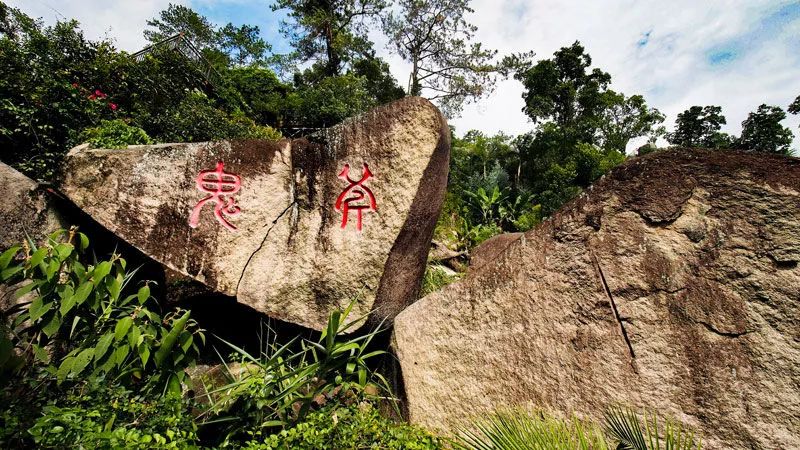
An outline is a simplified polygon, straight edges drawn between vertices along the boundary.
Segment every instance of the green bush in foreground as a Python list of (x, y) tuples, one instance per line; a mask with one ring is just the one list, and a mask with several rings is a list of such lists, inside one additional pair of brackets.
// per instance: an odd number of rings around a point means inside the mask
[(355, 301), (343, 311), (336, 310), (331, 313), (326, 327), (317, 341), (294, 339), (285, 344), (269, 343), (257, 357), (232, 345), (238, 364), (234, 368), (228, 367), (230, 383), (213, 389), (206, 389), (205, 400), (211, 404), (201, 416), (202, 424), (213, 426), (222, 423), (222, 428), (217, 431), (221, 446), (233, 447), (252, 436), (265, 436), (282, 429), (302, 423), (307, 415), (325, 405), (364, 400), (368, 401), (393, 400), (387, 380), (379, 373), (372, 370), (367, 361), (386, 354), (386, 350), (370, 348), (373, 338), (381, 331), (380, 327), (360, 336), (348, 334), (363, 322), (363, 317), (347, 321)]
[(254, 440), (246, 443), (243, 448), (250, 450), (342, 450), (371, 449), (402, 450), (430, 450), (443, 448), (443, 440), (418, 427), (395, 422), (382, 416), (372, 404), (363, 402), (350, 405), (334, 404), (308, 415), (304, 421), (293, 427), (267, 437), (262, 441)]
[(128, 270), (126, 260), (115, 254), (108, 260), (90, 260), (85, 255), (90, 239), (74, 229), (54, 232), (41, 247), (30, 241), (0, 253), (0, 281), (16, 292), (17, 304), (4, 311), (0, 323), (0, 371), (4, 377), (0, 386), (0, 448), (159, 448), (183, 448), (194, 439), (194, 425), (188, 413), (188, 403), (180, 397), (186, 377), (185, 368), (193, 365), (200, 348), (194, 339), (204, 340), (203, 334), (191, 319), (188, 311), (177, 310), (163, 315), (155, 312), (158, 306), (146, 282), (136, 288), (135, 270)]
[(42, 414), (28, 431), (38, 448), (137, 449), (183, 449), (196, 447), (196, 428), (187, 409), (186, 402), (175, 396), (160, 397), (139, 395), (122, 387), (98, 384), (88, 385), (74, 390), (63, 399), (43, 407)]
[(159, 393), (168, 392), (180, 394), (185, 377), (184, 369), (192, 365), (199, 352), (198, 341), (204, 341), (204, 336), (190, 317), (190, 312), (178, 310), (163, 316), (155, 312), (158, 305), (151, 296), (148, 284), (132, 290), (136, 270), (128, 271), (126, 260), (115, 254), (109, 260), (88, 262), (83, 254), (90, 242), (87, 236), (74, 230), (59, 230), (51, 235), (45, 245), (38, 247), (32, 241), (9, 249), (0, 255), (0, 282), (19, 287), (15, 294), (18, 299), (30, 293), (32, 300), (4, 312), (2, 326), (6, 332), (0, 338), (0, 369), (7, 373), (22, 371), (27, 363), (28, 374), (47, 376), (58, 384), (78, 382), (99, 377)]

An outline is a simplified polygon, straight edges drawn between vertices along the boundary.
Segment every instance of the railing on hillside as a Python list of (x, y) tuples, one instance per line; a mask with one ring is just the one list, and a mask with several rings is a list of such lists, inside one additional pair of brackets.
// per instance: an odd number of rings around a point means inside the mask
[(284, 137), (292, 139), (308, 136), (313, 134), (319, 131), (326, 129), (326, 127), (295, 127), (290, 126), (286, 127), (279, 127), (277, 128), (281, 133)]
[(182, 32), (175, 35), (152, 44), (133, 54), (131, 56), (136, 62), (140, 62), (149, 54), (156, 50), (161, 48), (172, 49), (178, 52), (185, 57), (199, 64), (199, 68), (206, 81), (213, 87), (219, 81), (219, 75), (207, 60), (203, 57), (201, 53)]

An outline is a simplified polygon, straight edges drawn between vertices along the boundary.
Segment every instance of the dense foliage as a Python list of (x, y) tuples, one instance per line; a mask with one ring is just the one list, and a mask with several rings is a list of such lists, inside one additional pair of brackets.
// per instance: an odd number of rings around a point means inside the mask
[[(258, 28), (249, 25), (215, 27), (204, 17), (184, 6), (171, 5), (150, 22), (145, 34), (155, 45), (145, 56), (136, 59), (115, 49), (109, 41), (94, 42), (85, 39), (76, 21), (64, 21), (48, 27), (0, 1), (0, 62), (4, 75), (0, 81), (0, 159), (34, 178), (49, 179), (54, 178), (63, 155), (73, 146), (89, 140), (93, 146), (117, 147), (148, 142), (187, 142), (239, 138), (281, 138), (276, 128), (290, 130), (330, 126), (379, 104), (399, 98), (404, 94), (389, 73), (387, 64), (375, 56), (368, 41), (347, 62), (342, 73), (329, 77), (319, 64), (296, 74), (293, 83), (282, 82), (266, 65), (269, 45), (258, 37)], [(157, 43), (179, 31), (200, 53), (200, 59)]]
[[(141, 405), (124, 405), (142, 395), (159, 404), (161, 397), (180, 397), (186, 378), (185, 369), (194, 363), (204, 336), (186, 311), (177, 310), (161, 315), (156, 301), (151, 297), (149, 284), (135, 279), (136, 270), (128, 271), (125, 259), (116, 254), (106, 261), (91, 260), (84, 253), (90, 244), (88, 238), (75, 230), (62, 230), (51, 235), (45, 244), (38, 248), (32, 240), (11, 248), (0, 254), (0, 279), (19, 300), (3, 312), (2, 333), (0, 337), (0, 366), (6, 382), (0, 394), (5, 413), (2, 440), (6, 445), (23, 446), (31, 436), (43, 445), (50, 439), (62, 439), (61, 443), (72, 443), (76, 433), (88, 433), (85, 437), (90, 440), (111, 438), (105, 434), (113, 431), (115, 415), (146, 415), (147, 410), (137, 410)], [(114, 413), (105, 403), (111, 396), (124, 404)]]
[(318, 341), (293, 339), (285, 343), (269, 342), (264, 346), (260, 355), (254, 356), (233, 345), (235, 366), (228, 367), (230, 383), (206, 389), (205, 397), (210, 405), (201, 416), (202, 422), (213, 424), (221, 421), (225, 424), (215, 433), (221, 437), (220, 445), (229, 446), (243, 439), (269, 435), (276, 427), (291, 426), (303, 420), (310, 411), (325, 404), (351, 400), (378, 401), (382, 395), (392, 398), (387, 380), (370, 368), (367, 361), (385, 354), (385, 350), (369, 348), (371, 341), (379, 333), (379, 329), (357, 337), (347, 337), (344, 333), (354, 330), (363, 318), (347, 321), (353, 303), (344, 311), (333, 311)]
[(138, 145), (151, 144), (152, 141), (145, 131), (139, 127), (133, 126), (120, 119), (113, 120), (102, 120), (99, 126), (85, 129), (80, 135), (79, 140), (87, 143), (93, 148), (105, 148), (110, 149), (123, 148), (129, 145)]
[(394, 422), (380, 414), (376, 407), (371, 403), (363, 402), (352, 402), (348, 404), (332, 404), (308, 415), (305, 421), (267, 437), (262, 441), (249, 441), (242, 448), (250, 450), (347, 450), (370, 449), (403, 450), (435, 450), (445, 448), (443, 440), (420, 428)]
[(327, 441), (334, 448), (358, 448), (380, 438), (391, 448), (436, 448), (438, 440), (424, 431), (383, 418), (377, 412), (378, 404), (394, 405), (387, 380), (374, 370), (371, 361), (387, 353), (371, 344), (381, 329), (364, 334), (352, 334), (365, 318), (347, 319), (351, 308), (333, 312), (319, 339), (294, 339), (267, 342), (261, 354), (253, 356), (230, 343), (231, 358), (223, 363), (222, 381), (200, 376), (190, 380), (186, 370), (194, 365), (206, 338), (191, 317), (190, 312), (178, 309), (161, 314), (147, 282), (136, 278), (136, 270), (129, 270), (126, 260), (115, 253), (109, 260), (95, 261), (87, 257), (88, 237), (74, 229), (53, 234), (41, 248), (29, 241), (0, 253), (0, 282), (19, 300), (3, 314), (0, 355), (3, 383), (0, 392), (0, 444), (9, 447), (67, 448), (182, 448), (198, 446), (237, 448), (244, 445), (262, 448), (309, 448)]
[(545, 59), (516, 73), (516, 78), (524, 84), (525, 111), (537, 126), (536, 130), (514, 138), (501, 133), (495, 136), (488, 136), (478, 131), (469, 131), (461, 138), (453, 137), (449, 186), (445, 209), (437, 230), (437, 238), (459, 249), (469, 248), (503, 231), (526, 231), (548, 216), (613, 167), (625, 160), (625, 151), (630, 139), (645, 136), (654, 140), (662, 131), (657, 127), (665, 118), (659, 111), (648, 106), (640, 95), (626, 96), (608, 89), (612, 77), (598, 68), (591, 68), (591, 58), (578, 42), (557, 51), (551, 59)]

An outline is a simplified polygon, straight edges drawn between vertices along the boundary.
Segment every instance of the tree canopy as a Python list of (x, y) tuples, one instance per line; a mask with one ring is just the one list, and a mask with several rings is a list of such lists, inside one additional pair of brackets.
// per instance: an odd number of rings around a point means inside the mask
[(674, 131), (666, 135), (669, 143), (677, 146), (690, 147), (722, 148), (731, 146), (732, 138), (724, 133), (720, 132), (721, 126), (727, 123), (720, 106), (693, 106), (683, 112), (678, 114)]
[(235, 26), (232, 22), (220, 27), (216, 27), (205, 17), (188, 7), (170, 3), (158, 16), (147, 21), (149, 28), (144, 31), (145, 38), (154, 43), (158, 42), (175, 35), (181, 33), (212, 63), (218, 66), (226, 66), (232, 64), (240, 66), (260, 64), (264, 64), (268, 53), (271, 49), (270, 45), (260, 37), (260, 30), (258, 26), (247, 25)]
[(786, 114), (780, 107), (761, 104), (756, 111), (749, 114), (746, 120), (742, 122), (742, 134), (736, 142), (737, 148), (762, 152), (791, 155), (790, 145), (793, 139), (793, 134), (789, 128), (783, 126), (780, 122), (786, 118)]
[(437, 100), (445, 114), (451, 116), (459, 112), (464, 103), (481, 97), (490, 92), (500, 67), (492, 61), (498, 52), (484, 48), (480, 43), (472, 42), (477, 27), (464, 18), (465, 14), (475, 12), (469, 7), (470, 0), (399, 0), (398, 5), (399, 10), (386, 17), (383, 23), (385, 32), (392, 42), (391, 49), (411, 64), (407, 90), (410, 95), (423, 95), (432, 100)]
[(330, 77), (341, 75), (345, 67), (361, 56), (368, 54), (372, 48), (372, 44), (367, 37), (368, 26), (387, 5), (385, 0), (277, 0), (273, 6), (273, 10), (287, 9), (290, 20), (282, 23), (282, 31), (294, 48), (292, 59), (302, 63), (310, 62), (319, 65), (324, 76)]

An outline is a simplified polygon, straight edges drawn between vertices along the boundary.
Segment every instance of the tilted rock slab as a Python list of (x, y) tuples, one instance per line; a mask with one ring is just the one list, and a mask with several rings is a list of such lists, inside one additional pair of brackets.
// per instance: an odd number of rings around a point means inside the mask
[[(67, 159), (61, 191), (98, 222), (156, 260), (274, 318), (321, 330), (330, 312), (358, 299), (353, 318), (374, 311), (372, 319), (392, 318), (417, 296), (427, 252), (446, 188), (449, 154), (449, 131), (445, 119), (432, 104), (420, 98), (407, 98), (379, 108), (306, 139), (290, 141), (243, 141), (135, 146), (119, 150), (75, 148)], [(348, 221), (343, 223), (346, 208)]]
[(395, 318), (393, 344), (401, 364), (411, 422), (436, 428), (453, 429), (473, 417), (499, 407), (534, 405), (567, 415), (573, 413), (600, 420), (606, 405), (620, 403), (672, 416), (696, 428), (705, 439), (704, 448), (800, 448), (800, 172), (800, 159), (722, 151), (675, 150), (634, 158), (613, 171), (539, 227), (523, 235), (462, 280), (416, 302)]

